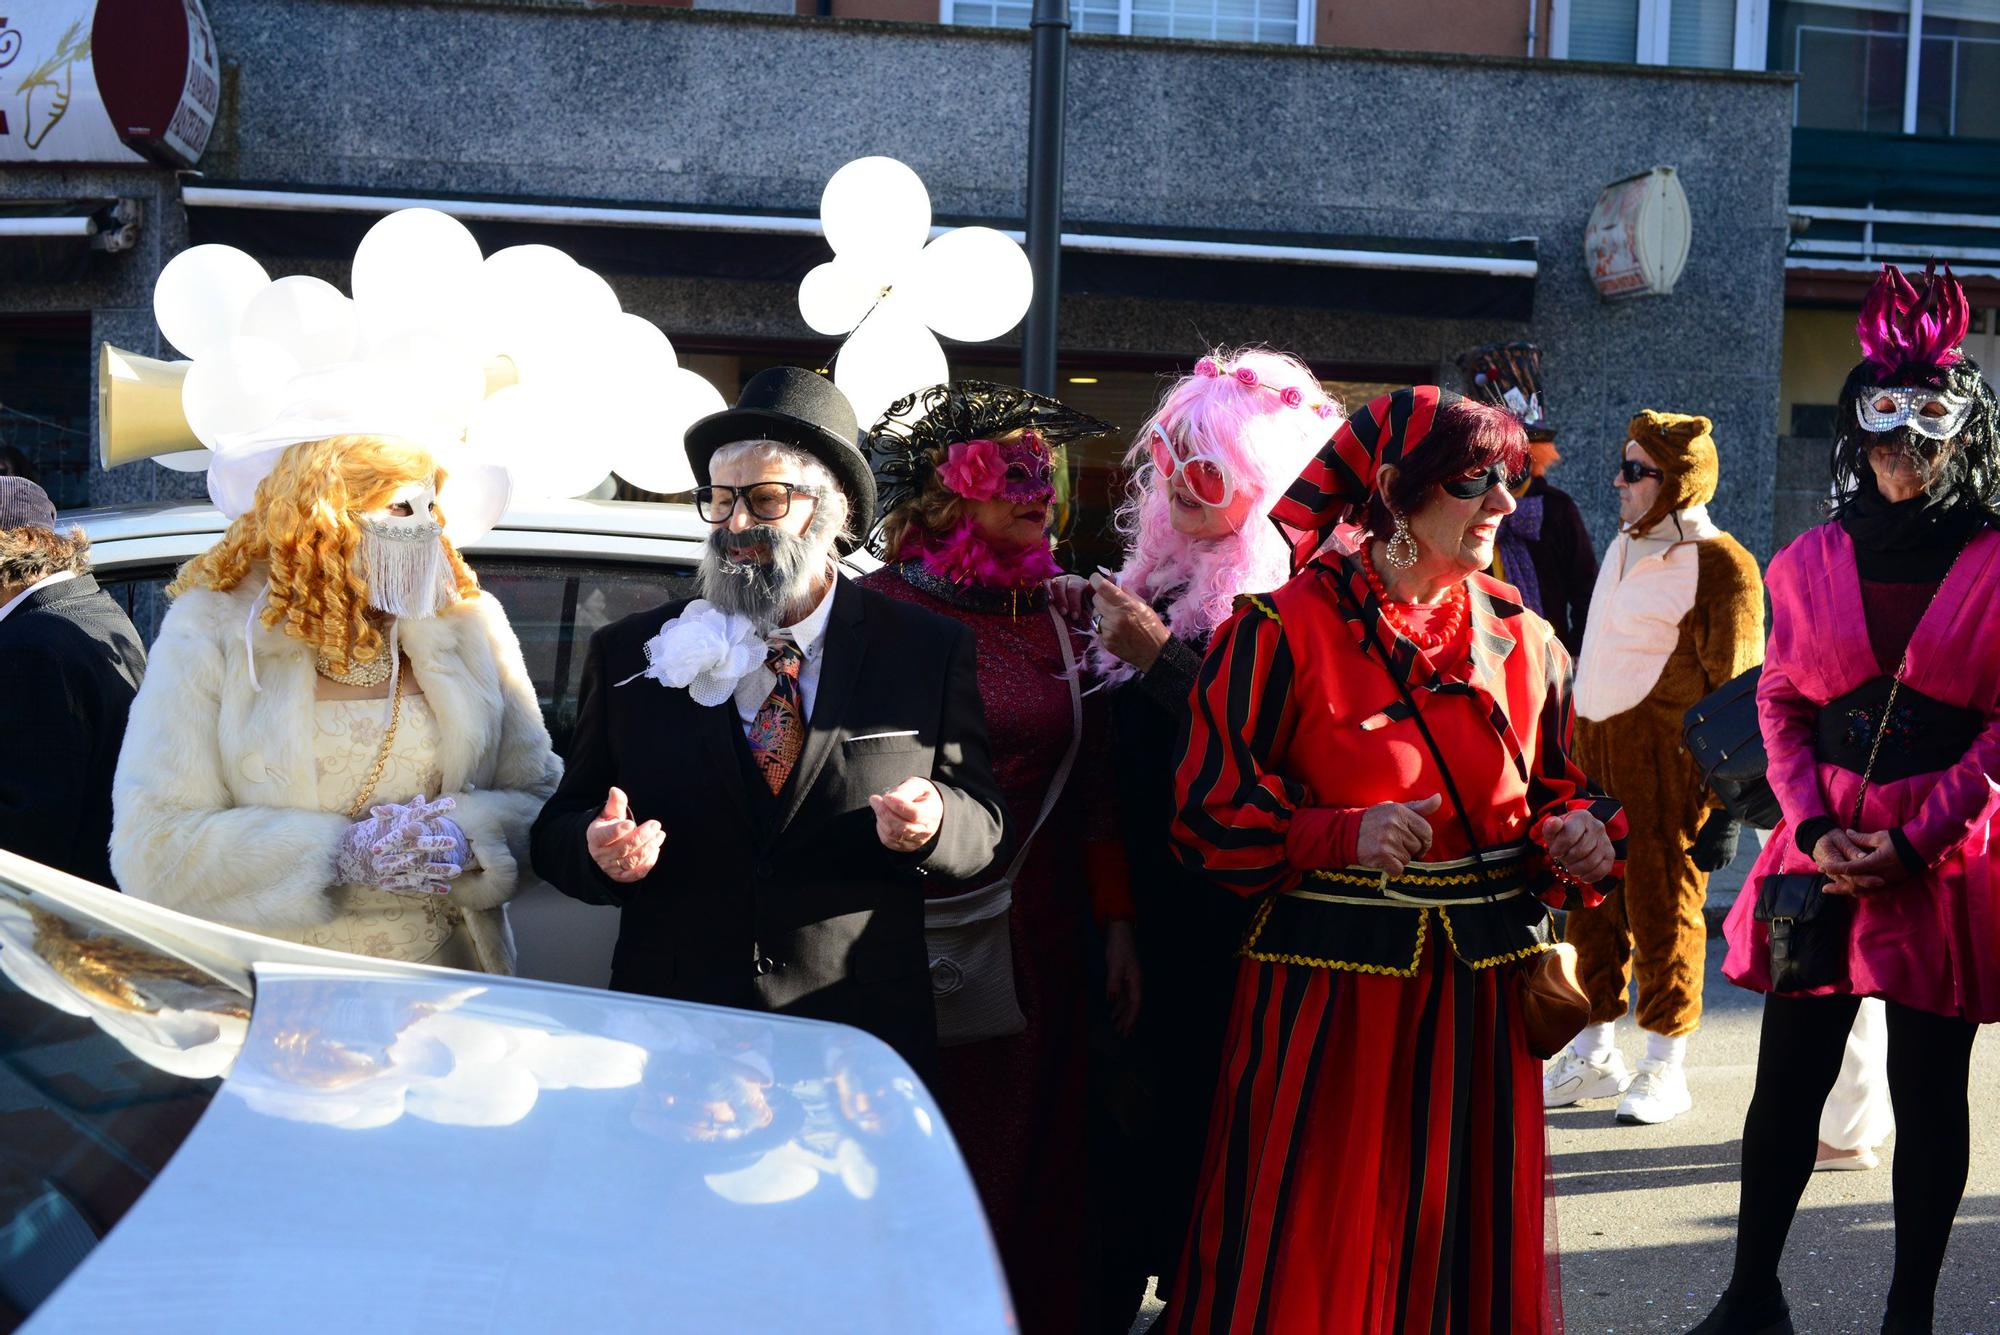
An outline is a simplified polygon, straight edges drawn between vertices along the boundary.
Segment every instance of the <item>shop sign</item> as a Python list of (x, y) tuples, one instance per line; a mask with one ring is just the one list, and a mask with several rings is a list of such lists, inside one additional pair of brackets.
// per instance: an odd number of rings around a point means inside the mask
[(207, 144), (220, 100), (220, 74), (213, 34), (200, 0), (0, 0), (0, 163), (160, 163), (181, 168), (196, 165)]
[(1662, 166), (1611, 184), (1601, 192), (1584, 235), (1584, 255), (1595, 287), (1606, 300), (1669, 294), (1685, 268), (1691, 237), (1689, 206), (1674, 167)]

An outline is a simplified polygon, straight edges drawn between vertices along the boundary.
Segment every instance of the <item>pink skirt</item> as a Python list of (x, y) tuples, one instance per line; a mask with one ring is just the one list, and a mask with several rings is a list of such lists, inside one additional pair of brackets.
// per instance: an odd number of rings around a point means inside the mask
[[(2000, 871), (1993, 860), (2000, 849), (2000, 792), (1996, 794), (1964, 840), (1947, 858), (1924, 874), (1856, 898), (1849, 948), (1848, 979), (1813, 993), (1881, 997), (1919, 1010), (1986, 1023), (2000, 1021)], [(1724, 975), (1748, 990), (1771, 991), (1766, 930), (1753, 919), (1758, 884), (1764, 875), (1815, 871), (1813, 861), (1797, 849), (1789, 820), (1774, 830), (1726, 921)], [(1896, 829), (1913, 818), (1937, 783), (1937, 775), (1919, 775), (1870, 788), (1862, 812), (1862, 829)], [(1820, 765), (1819, 780), (1830, 811), (1851, 812), (1860, 776), (1835, 765)]]

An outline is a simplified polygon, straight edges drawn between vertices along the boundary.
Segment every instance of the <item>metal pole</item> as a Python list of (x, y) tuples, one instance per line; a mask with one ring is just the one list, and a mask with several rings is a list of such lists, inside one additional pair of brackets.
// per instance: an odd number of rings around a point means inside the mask
[(1036, 286), (1023, 330), (1022, 383), (1027, 390), (1052, 395), (1056, 389), (1065, 105), (1067, 39), (1070, 27), (1067, 0), (1034, 0), (1031, 26), (1033, 41), (1031, 71), (1026, 246)]

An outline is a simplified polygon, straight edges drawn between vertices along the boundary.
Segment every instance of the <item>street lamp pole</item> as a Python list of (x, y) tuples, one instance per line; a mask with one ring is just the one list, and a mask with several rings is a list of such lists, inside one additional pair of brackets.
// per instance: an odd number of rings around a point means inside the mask
[(1056, 389), (1065, 108), (1067, 42), (1070, 26), (1067, 0), (1034, 0), (1031, 23), (1032, 39), (1026, 238), (1035, 287), (1023, 330), (1022, 385), (1030, 391), (1053, 395)]

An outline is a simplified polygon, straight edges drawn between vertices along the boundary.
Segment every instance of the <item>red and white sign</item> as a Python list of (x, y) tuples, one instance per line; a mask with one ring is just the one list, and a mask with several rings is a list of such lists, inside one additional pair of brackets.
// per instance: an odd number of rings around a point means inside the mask
[(1606, 300), (1671, 293), (1685, 266), (1691, 237), (1689, 207), (1673, 167), (1656, 167), (1650, 171), (1609, 185), (1600, 195), (1583, 237), (1585, 257), (1595, 287)]
[(220, 72), (213, 34), (200, 0), (0, 0), (0, 163), (160, 163), (178, 167), (195, 166), (207, 144), (220, 101)]

